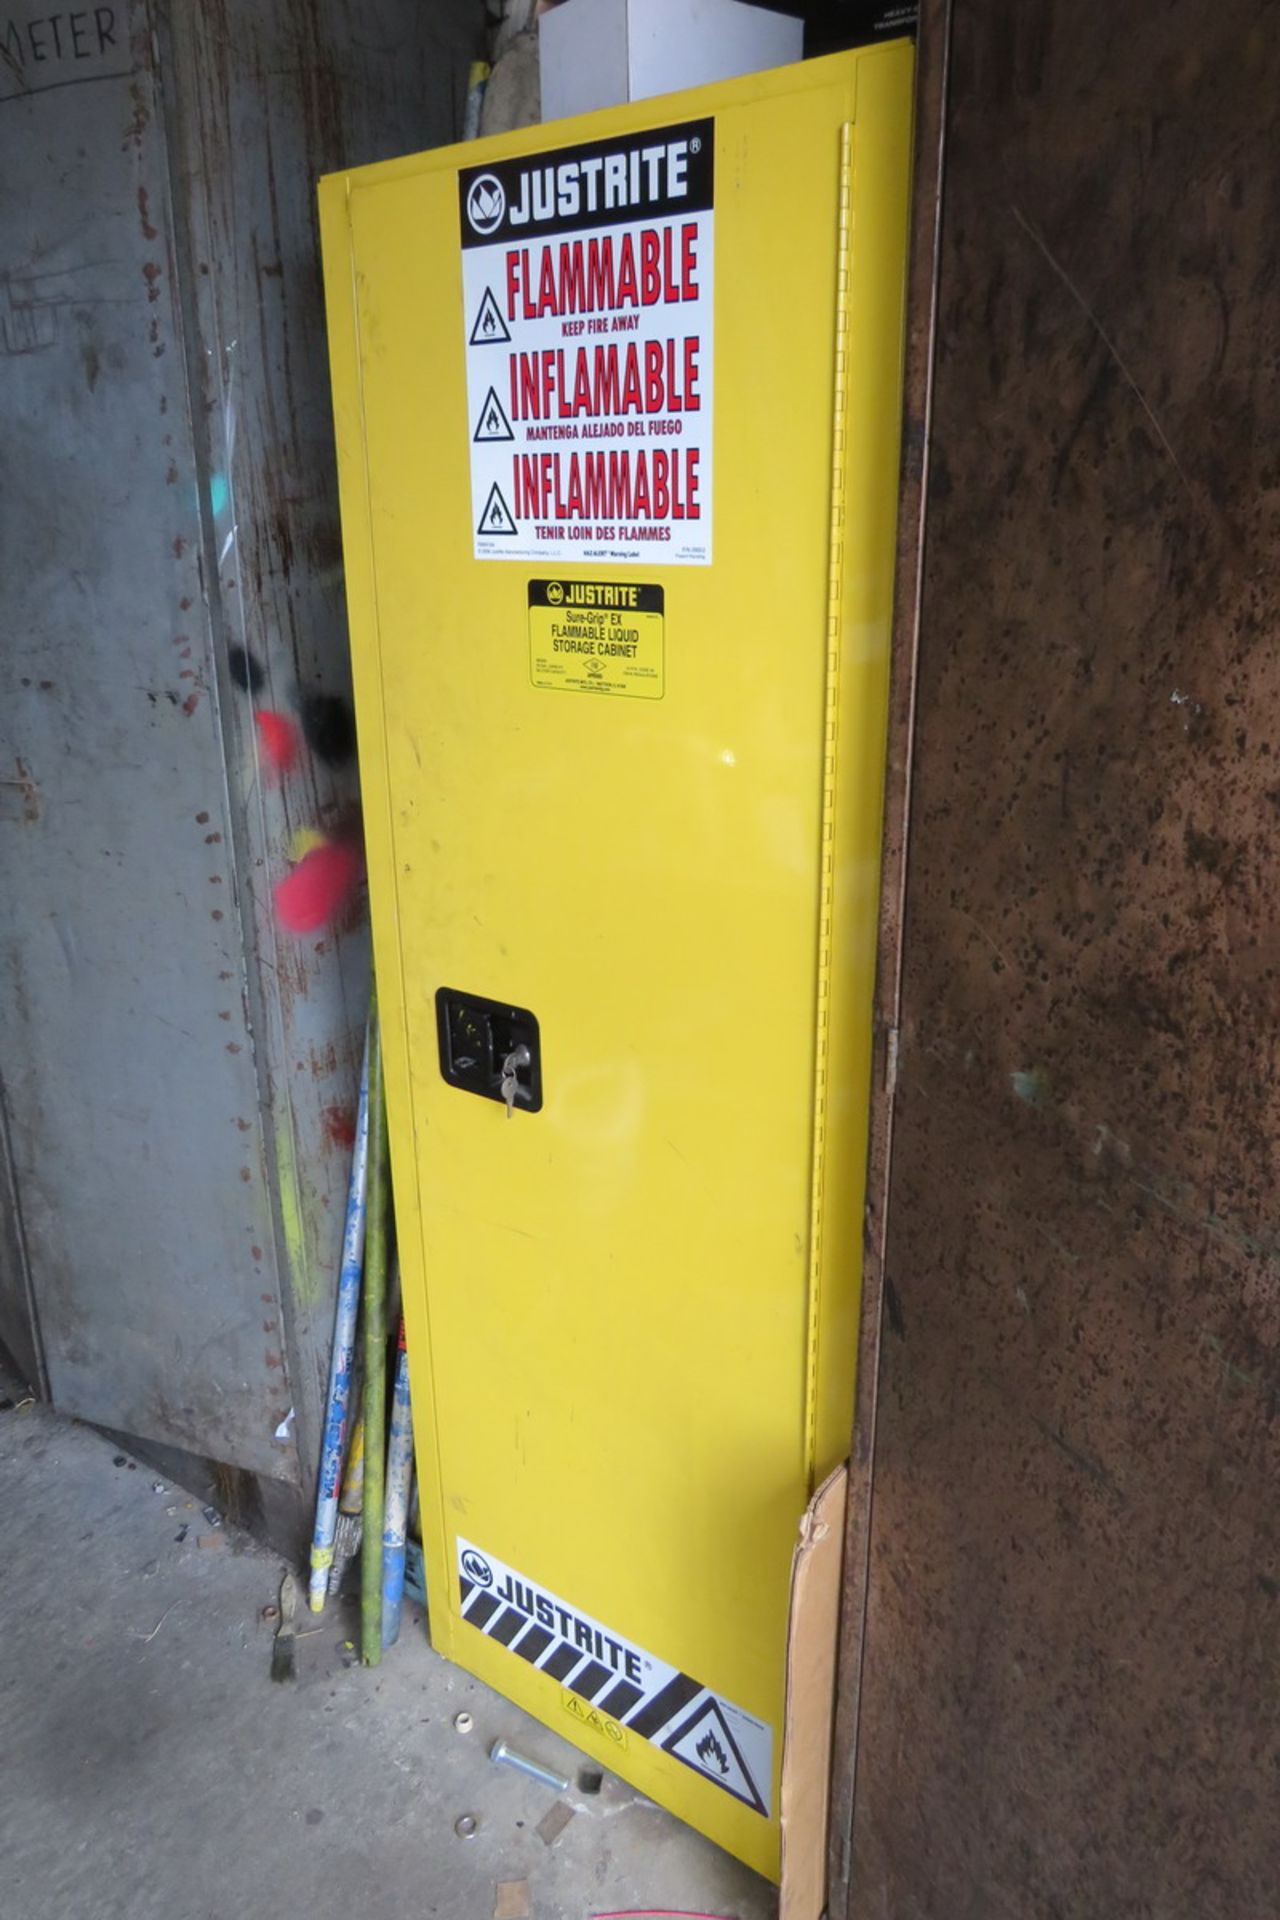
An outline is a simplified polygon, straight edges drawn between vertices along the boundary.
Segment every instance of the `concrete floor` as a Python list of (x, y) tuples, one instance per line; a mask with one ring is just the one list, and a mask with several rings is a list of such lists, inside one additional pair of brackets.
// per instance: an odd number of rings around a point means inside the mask
[[(0, 1411), (0, 1912), (32, 1920), (402, 1920), (493, 1920), (497, 1882), (527, 1879), (533, 1920), (583, 1920), (600, 1911), (665, 1908), (763, 1920), (777, 1910), (770, 1887), (613, 1778), (596, 1800), (571, 1792), (572, 1819), (550, 1846), (536, 1832), (555, 1794), (487, 1761), (488, 1744), (499, 1735), (573, 1778), (580, 1758), (566, 1743), (431, 1653), (419, 1609), (408, 1603), (402, 1640), (377, 1671), (349, 1664), (347, 1623), (331, 1603), (320, 1630), (301, 1640), (298, 1683), (274, 1687), (268, 1680), (273, 1627), (260, 1616), (277, 1599), (281, 1563), (246, 1536), (225, 1533), (222, 1547), (196, 1544), (212, 1530), (193, 1499), (126, 1458), (95, 1433), (34, 1406)], [(475, 1839), (457, 1839), (453, 1823), (468, 1812), (480, 1823)], [(454, 1731), (454, 1715), (465, 1707), (475, 1718), (471, 1734)]]

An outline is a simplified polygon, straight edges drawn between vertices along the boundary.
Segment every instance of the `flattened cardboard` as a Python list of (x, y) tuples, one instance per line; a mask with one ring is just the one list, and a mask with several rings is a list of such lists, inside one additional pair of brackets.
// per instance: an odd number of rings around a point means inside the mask
[(781, 1825), (781, 1883), (779, 1920), (821, 1920), (826, 1901), (826, 1855), (837, 1644), (848, 1470), (842, 1464), (818, 1487), (805, 1512), (792, 1565), (786, 1662), (786, 1703), (780, 1801)]

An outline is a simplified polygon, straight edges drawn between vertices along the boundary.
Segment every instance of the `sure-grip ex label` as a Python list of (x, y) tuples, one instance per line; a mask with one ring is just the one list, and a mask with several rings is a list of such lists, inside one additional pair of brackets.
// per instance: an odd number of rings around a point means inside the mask
[(531, 680), (538, 688), (660, 699), (665, 687), (665, 618), (663, 587), (622, 581), (533, 579), (528, 583), (528, 615)]

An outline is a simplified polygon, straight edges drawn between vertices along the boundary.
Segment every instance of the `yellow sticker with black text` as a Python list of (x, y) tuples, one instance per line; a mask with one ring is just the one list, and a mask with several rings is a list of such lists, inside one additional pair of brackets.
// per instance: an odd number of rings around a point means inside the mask
[(617, 582), (534, 579), (527, 584), (531, 679), (538, 688), (660, 699), (664, 691), (664, 589), (660, 586)]

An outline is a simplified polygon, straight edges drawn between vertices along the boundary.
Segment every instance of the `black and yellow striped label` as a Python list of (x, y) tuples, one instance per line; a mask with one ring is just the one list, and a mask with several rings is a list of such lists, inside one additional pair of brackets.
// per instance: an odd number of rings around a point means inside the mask
[(566, 1710), (580, 1723), (624, 1746), (629, 1735), (647, 1740), (764, 1816), (770, 1815), (773, 1729), (690, 1675), (661, 1660), (460, 1536), (456, 1547), (460, 1613), (464, 1622), (561, 1684)]

